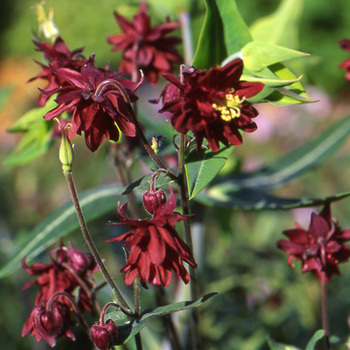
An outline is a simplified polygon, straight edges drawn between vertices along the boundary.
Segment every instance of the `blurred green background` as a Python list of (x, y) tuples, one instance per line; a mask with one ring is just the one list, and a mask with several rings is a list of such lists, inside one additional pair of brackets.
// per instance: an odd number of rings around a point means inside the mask
[[(220, 294), (202, 308), (203, 326), (207, 349), (238, 349), (243, 350), (266, 349), (266, 336), (304, 348), (314, 331), (320, 328), (320, 290), (318, 282), (312, 276), (300, 274), (299, 265), (293, 270), (286, 265), (287, 256), (275, 248), (283, 230), (291, 228), (296, 220), (307, 227), (310, 210), (296, 210), (292, 212), (240, 212), (219, 208), (206, 209), (195, 203), (193, 210), (197, 213), (197, 222), (200, 233), (197, 239), (202, 246), (200, 253), (200, 278), (206, 292), (216, 291)], [(25, 234), (56, 208), (69, 198), (57, 159), (57, 145), (41, 158), (30, 164), (17, 167), (4, 166), (3, 161), (16, 145), (20, 136), (5, 132), (23, 113), (36, 106), (38, 94), (36, 87), (38, 82), (26, 84), (27, 80), (37, 74), (39, 69), (32, 59), (42, 60), (41, 54), (35, 51), (31, 41), (37, 28), (34, 0), (1, 0), (0, 23), (0, 88), (8, 89), (1, 102), (0, 155), (0, 265), (13, 254)], [(237, 149), (232, 168), (253, 169), (295, 147), (327, 127), (331, 121), (350, 115), (350, 84), (344, 78), (344, 73), (337, 65), (350, 55), (338, 47), (339, 40), (350, 37), (350, 0), (305, 0), (298, 33), (299, 41), (289, 46), (312, 54), (302, 67), (303, 84), (313, 98), (323, 100), (317, 104), (289, 107), (261, 106), (258, 132), (247, 136), (245, 146)], [(105, 36), (119, 31), (113, 16), (114, 9), (131, 18), (137, 10), (139, 1), (103, 0), (46, 0), (45, 8), (54, 8), (54, 19), (62, 37), (71, 49), (85, 46), (85, 56), (95, 53), (97, 65), (104, 66), (109, 61), (112, 69), (118, 67), (120, 56), (111, 52)], [(36, 343), (31, 337), (21, 338), (21, 329), (32, 307), (34, 293), (21, 291), (28, 277), (23, 271), (19, 271), (0, 282), (0, 344), (6, 344), (6, 350), (47, 349), (46, 343)], [(282, 189), (280, 193), (291, 195), (321, 196), (349, 190), (350, 160), (347, 144), (335, 157), (320, 168)], [(105, 146), (92, 155), (78, 138), (76, 145), (75, 177), (80, 191), (102, 184), (114, 183), (116, 177), (112, 159)], [(335, 277), (329, 287), (330, 329), (345, 341), (349, 334), (348, 322), (350, 306), (350, 265), (342, 264), (342, 277)], [(168, 5), (161, 1), (151, 0), (149, 4), (155, 23), (162, 21), (167, 14), (175, 21), (178, 13), (165, 11), (187, 9), (191, 12), (194, 44), (198, 38), (204, 14), (204, 5), (202, 1), (189, 0), (175, 1)], [(248, 25), (274, 11), (281, 2), (277, 0), (237, 0), (238, 6)], [(334, 215), (338, 217), (342, 228), (350, 227), (350, 207), (348, 199), (334, 205)], [(112, 214), (92, 224), (92, 230), (98, 232), (97, 243), (102, 244), (111, 231), (105, 225), (105, 221), (116, 219)], [(159, 331), (155, 333), (147, 333), (148, 349), (160, 349), (162, 335)], [(89, 348), (86, 339), (80, 343), (58, 342), (58, 348)], [(68, 238), (78, 245), (82, 243), (77, 233)], [(151, 292), (145, 292), (146, 303), (152, 304)], [(108, 247), (105, 254), (112, 256), (112, 248)], [(336, 349), (347, 349), (347, 345), (339, 345)], [(114, 273), (121, 267), (116, 264)]]

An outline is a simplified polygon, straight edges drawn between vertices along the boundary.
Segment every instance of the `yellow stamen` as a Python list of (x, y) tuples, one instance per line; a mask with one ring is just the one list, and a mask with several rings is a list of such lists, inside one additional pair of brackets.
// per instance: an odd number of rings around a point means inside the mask
[(245, 96), (239, 97), (238, 95), (234, 96), (233, 94), (235, 90), (231, 90), (230, 93), (226, 94), (225, 96), (226, 100), (223, 105), (218, 105), (215, 103), (211, 104), (213, 108), (220, 113), (220, 116), (223, 121), (228, 122), (235, 118), (239, 118), (241, 114), (241, 108), (245, 100)]

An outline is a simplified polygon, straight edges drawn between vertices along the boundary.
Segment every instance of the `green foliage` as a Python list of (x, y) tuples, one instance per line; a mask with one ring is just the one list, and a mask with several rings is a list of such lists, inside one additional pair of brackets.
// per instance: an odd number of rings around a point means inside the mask
[(237, 209), (253, 210), (270, 209), (287, 209), (319, 205), (327, 201), (334, 201), (348, 196), (350, 192), (347, 192), (328, 197), (314, 199), (308, 198), (279, 198), (266, 192), (297, 178), (320, 165), (332, 156), (346, 140), (350, 131), (350, 118), (346, 118), (333, 124), (325, 132), (272, 163), (252, 173), (235, 175), (220, 179), (204, 193), (196, 198), (207, 205), (222, 205)]
[(215, 153), (209, 150), (204, 151), (202, 150), (200, 154), (195, 150), (191, 151), (186, 157), (185, 166), (186, 176), (189, 193), (189, 199), (193, 198), (209, 184), (210, 184), (223, 167), (225, 164), (233, 149), (232, 147), (224, 147), (219, 151)]
[[(26, 239), (19, 245), (17, 250), (13, 257), (0, 270), (0, 278), (7, 276), (17, 270), (21, 265), (22, 258), (25, 258), (28, 263), (52, 244), (56, 243), (61, 238), (73, 232), (79, 228), (79, 224), (73, 204), (69, 202), (63, 205), (50, 215), (27, 235)], [(82, 193), (80, 197), (80, 204), (86, 220), (88, 222), (116, 209), (116, 199), (115, 192), (121, 187), (118, 185), (105, 186)]]

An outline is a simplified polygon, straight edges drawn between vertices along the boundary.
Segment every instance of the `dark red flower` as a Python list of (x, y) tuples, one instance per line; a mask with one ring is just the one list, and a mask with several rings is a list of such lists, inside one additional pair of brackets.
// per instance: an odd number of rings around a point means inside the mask
[(158, 207), (166, 202), (166, 195), (164, 191), (160, 189), (156, 190), (150, 190), (146, 191), (143, 196), (142, 202), (145, 209), (149, 214), (153, 215), (156, 210)]
[(73, 333), (70, 329), (72, 321), (71, 320), (69, 307), (65, 304), (54, 300), (51, 305), (47, 305), (46, 301), (43, 301), (33, 309), (28, 319), (23, 326), (22, 337), (26, 336), (29, 332), (32, 336), (35, 335), (37, 341), (43, 339), (52, 347), (56, 344), (56, 340), (61, 337), (68, 337), (75, 341), (75, 337)]
[(171, 75), (163, 75), (169, 81), (160, 95), (163, 105), (159, 112), (164, 114), (169, 118), (174, 129), (183, 134), (191, 130), (196, 139), (198, 152), (205, 137), (208, 141), (209, 147), (215, 152), (219, 150), (219, 141), (226, 145), (240, 145), (242, 141), (241, 131), (252, 132), (256, 130), (257, 126), (251, 119), (257, 116), (258, 112), (246, 99), (254, 96), (262, 90), (264, 85), (257, 82), (240, 81), (243, 69), (243, 60), (237, 59), (222, 67), (213, 67), (208, 71), (195, 69), (194, 67), (188, 67), (182, 72), (182, 76), (178, 79)]
[(141, 84), (120, 78), (120, 72), (112, 72), (103, 70), (95, 67), (93, 63), (93, 57), (91, 57), (84, 67), (82, 67), (80, 72), (69, 68), (58, 68), (50, 67), (54, 74), (61, 80), (65, 81), (64, 86), (48, 91), (42, 91), (45, 95), (50, 96), (57, 93), (58, 97), (54, 100), (58, 103), (57, 107), (45, 114), (44, 119), (49, 120), (60, 115), (64, 112), (72, 112), (72, 118), (70, 122), (71, 126), (68, 137), (72, 138), (76, 133), (80, 135), (84, 131), (86, 144), (91, 151), (95, 151), (100, 145), (105, 137), (108, 140), (118, 141), (119, 137), (119, 133), (118, 126), (125, 135), (134, 137), (136, 133), (134, 122), (130, 120), (130, 109), (129, 102), (138, 100), (133, 93)]
[[(345, 69), (346, 72), (345, 77), (349, 82), (350, 80), (350, 58), (348, 58), (341, 63), (340, 62), (339, 67)], [(339, 46), (343, 49), (350, 52), (350, 39), (344, 39), (339, 42)]]
[[(82, 55), (83, 48), (77, 49), (72, 51), (71, 52), (60, 36), (58, 37), (52, 45), (46, 42), (42, 42), (32, 41), (38, 47), (37, 51), (40, 51), (44, 53), (44, 58), (49, 61), (50, 66), (57, 68), (69, 68), (78, 71), (88, 62)], [(34, 77), (29, 80), (30, 81), (37, 79), (43, 79), (48, 81), (48, 83), (44, 90), (53, 90), (64, 84), (64, 80), (54, 74), (49, 66), (36, 61), (41, 67), (42, 71)], [(50, 96), (41, 93), (39, 97), (39, 106), (44, 106)]]
[(283, 232), (290, 240), (281, 240), (277, 243), (277, 247), (289, 254), (288, 264), (293, 267), (292, 262), (293, 258), (302, 262), (302, 272), (311, 271), (315, 272), (320, 282), (322, 278), (322, 274), (324, 274), (328, 283), (334, 274), (340, 274), (338, 267), (339, 263), (346, 261), (350, 258), (350, 247), (343, 244), (350, 239), (350, 230), (342, 230), (334, 218), (331, 217), (330, 205), (327, 203), (321, 213), (312, 213), (310, 225), (307, 231), (297, 223), (296, 229), (287, 230)]
[(142, 1), (138, 12), (131, 21), (120, 15), (116, 11), (114, 14), (115, 18), (123, 33), (108, 36), (107, 41), (113, 45), (112, 51), (123, 50), (122, 62), (120, 68), (123, 73), (128, 73), (132, 74), (135, 70), (142, 69), (146, 79), (153, 83), (157, 83), (159, 75), (159, 73), (170, 73), (172, 70), (172, 64), (178, 62), (182, 62), (182, 58), (174, 46), (182, 41), (178, 38), (174, 37), (164, 37), (179, 27), (179, 23), (172, 23), (168, 21), (164, 24), (152, 27), (149, 15), (148, 16), (146, 3)]
[(96, 348), (100, 350), (108, 350), (112, 348), (116, 344), (117, 340), (117, 327), (113, 321), (110, 318), (104, 325), (99, 321), (92, 326), (90, 330), (90, 335), (93, 342)]
[(162, 285), (166, 287), (170, 284), (173, 270), (186, 284), (189, 282), (189, 275), (183, 264), (183, 260), (193, 267), (197, 267), (189, 248), (175, 230), (175, 224), (180, 221), (187, 220), (190, 216), (181, 215), (180, 213), (174, 212), (176, 205), (176, 200), (172, 189), (170, 185), (170, 195), (168, 200), (157, 208), (151, 219), (139, 220), (132, 220), (126, 216), (127, 203), (125, 203), (118, 208), (118, 215), (121, 222), (114, 225), (127, 225), (133, 229), (124, 234), (107, 242), (116, 242), (125, 241), (125, 246), (130, 247), (130, 252), (127, 263), (120, 271), (125, 273), (125, 284), (129, 285), (138, 277), (143, 286), (146, 287), (146, 282), (156, 285)]
[[(81, 312), (86, 311), (93, 313), (91, 293), (88, 291), (93, 289), (94, 285), (92, 281), (92, 275), (96, 270), (96, 265), (90, 256), (76, 249), (72, 246), (71, 248), (65, 247), (62, 243), (60, 247), (50, 252), (51, 262), (47, 264), (41, 263), (36, 263), (31, 266), (27, 266), (24, 258), (22, 264), (23, 268), (32, 276), (39, 276), (34, 280), (28, 282), (24, 287), (25, 290), (33, 285), (38, 285), (40, 288), (35, 298), (35, 305), (40, 305), (41, 302), (49, 300), (55, 293), (64, 292), (72, 296), (78, 288), (78, 306)], [(66, 298), (59, 299), (64, 303), (70, 305)]]

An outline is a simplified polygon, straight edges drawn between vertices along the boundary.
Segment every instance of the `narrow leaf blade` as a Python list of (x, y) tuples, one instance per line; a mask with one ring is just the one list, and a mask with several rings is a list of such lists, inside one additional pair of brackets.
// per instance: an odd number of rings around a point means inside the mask
[[(76, 230), (79, 226), (75, 211), (74, 206), (69, 202), (59, 208), (45, 219), (42, 223), (38, 225), (35, 229), (28, 233), (27, 239), (23, 242), (9, 262), (0, 269), (0, 279), (12, 273), (21, 266), (21, 261), (25, 256), (28, 262), (29, 262), (49, 246), (56, 242), (61, 238)], [(116, 209), (116, 197), (115, 192), (121, 187), (118, 185), (109, 185), (82, 193), (80, 197), (80, 202), (86, 221), (90, 221)]]

